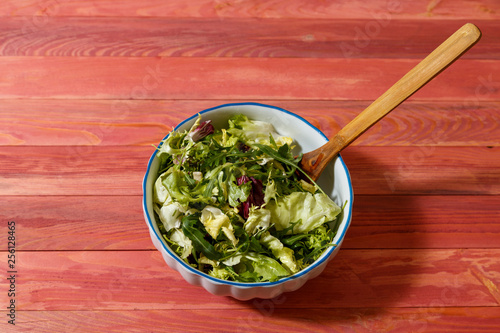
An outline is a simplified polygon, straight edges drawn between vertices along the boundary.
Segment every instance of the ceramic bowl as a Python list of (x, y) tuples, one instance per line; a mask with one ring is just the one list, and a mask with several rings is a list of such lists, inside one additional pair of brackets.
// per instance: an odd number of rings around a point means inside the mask
[[(333, 241), (336, 245), (329, 248), (311, 265), (298, 273), (274, 282), (252, 283), (231, 282), (212, 277), (188, 265), (170, 249), (160, 233), (155, 219), (152, 196), (154, 183), (158, 174), (159, 162), (154, 152), (149, 161), (143, 182), (143, 208), (146, 222), (150, 232), (152, 242), (162, 255), (168, 266), (179, 272), (186, 281), (193, 285), (201, 286), (214, 295), (231, 296), (240, 300), (248, 300), (254, 298), (271, 299), (283, 293), (296, 290), (302, 286), (309, 280), (319, 275), (338, 252), (340, 248), (351, 221), (353, 200), (353, 192), (349, 172), (341, 156), (330, 163), (320, 177), (318, 183), (326, 194), (330, 196), (340, 207), (346, 203), (337, 234)], [(251, 119), (264, 121), (272, 123), (279, 134), (292, 137), (297, 144), (297, 152), (307, 152), (319, 147), (328, 141), (325, 135), (303, 118), (286, 110), (277, 107), (255, 103), (239, 103), (235, 104), (227, 104), (204, 110), (181, 122), (174, 130), (189, 130), (200, 113), (203, 120), (211, 119), (214, 126), (218, 128), (227, 126), (227, 119), (231, 116), (237, 114), (244, 114)]]

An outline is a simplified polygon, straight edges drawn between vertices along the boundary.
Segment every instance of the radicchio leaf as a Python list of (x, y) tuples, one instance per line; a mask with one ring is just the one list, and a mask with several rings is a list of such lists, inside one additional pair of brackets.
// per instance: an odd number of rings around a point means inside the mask
[(196, 142), (202, 139), (208, 135), (214, 133), (214, 127), (211, 123), (211, 119), (203, 122), (189, 134), (191, 138), (194, 142)]
[(242, 203), (240, 211), (243, 217), (247, 219), (249, 215), (249, 211), (251, 206), (260, 206), (264, 204), (264, 198), (263, 185), (261, 181), (253, 177), (249, 177), (244, 175), (237, 179), (238, 186), (245, 183), (251, 182), (251, 188), (250, 193), (246, 201)]

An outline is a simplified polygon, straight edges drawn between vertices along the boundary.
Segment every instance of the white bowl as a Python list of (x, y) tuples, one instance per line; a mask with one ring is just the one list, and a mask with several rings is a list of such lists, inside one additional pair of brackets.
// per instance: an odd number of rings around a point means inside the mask
[[(315, 262), (298, 273), (274, 282), (252, 283), (233, 282), (214, 278), (188, 265), (171, 250), (161, 235), (155, 219), (152, 196), (154, 183), (158, 174), (159, 162), (154, 152), (150, 159), (143, 182), (143, 208), (146, 222), (148, 226), (153, 244), (161, 253), (168, 266), (179, 272), (185, 280), (193, 285), (202, 286), (209, 292), (215, 295), (230, 296), (240, 300), (248, 300), (254, 298), (271, 299), (283, 293), (296, 290), (302, 286), (309, 280), (319, 275), (325, 268), (328, 262), (333, 259), (339, 250), (351, 220), (353, 200), (353, 191), (350, 177), (347, 167), (340, 156), (329, 164), (317, 182), (324, 191), (341, 207), (347, 202), (344, 209), (338, 231), (333, 241), (334, 246), (329, 247)], [(199, 112), (204, 120), (211, 119), (214, 126), (218, 128), (227, 126), (227, 119), (231, 116), (237, 114), (244, 114), (251, 119), (265, 121), (272, 123), (279, 134), (292, 137), (297, 144), (297, 152), (307, 152), (319, 147), (328, 141), (323, 133), (301, 117), (283, 109), (277, 107), (255, 103), (238, 103), (222, 105)], [(195, 114), (178, 125), (175, 130), (188, 130), (199, 115)]]

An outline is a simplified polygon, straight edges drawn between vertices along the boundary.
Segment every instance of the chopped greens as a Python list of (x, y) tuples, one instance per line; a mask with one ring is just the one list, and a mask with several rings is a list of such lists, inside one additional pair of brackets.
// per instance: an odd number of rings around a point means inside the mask
[(160, 170), (154, 186), (154, 207), (160, 231), (171, 248), (188, 264), (216, 278), (241, 282), (256, 282), (275, 281), (298, 272), (313, 263), (332, 243), (342, 209), (336, 204), (314, 183), (304, 181), (300, 176), (302, 172), (298, 166), (302, 156), (293, 156), (293, 139), (279, 135), (270, 123), (248, 119), (244, 114), (228, 118), (228, 128), (215, 129), (210, 120), (202, 122), (200, 116), (188, 132), (171, 132), (158, 148), (157, 155), (160, 161)]

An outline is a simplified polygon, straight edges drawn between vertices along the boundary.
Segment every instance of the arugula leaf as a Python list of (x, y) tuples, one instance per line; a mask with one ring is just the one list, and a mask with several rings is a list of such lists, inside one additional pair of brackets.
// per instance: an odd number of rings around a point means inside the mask
[(199, 223), (199, 214), (193, 214), (184, 217), (181, 221), (182, 230), (185, 236), (189, 238), (192, 242), (194, 249), (202, 253), (209, 259), (217, 261), (221, 258), (221, 254), (215, 250), (214, 246), (204, 238), (204, 234), (200, 231), (201, 227), (196, 225)]
[(275, 159), (276, 160), (293, 168), (298, 168), (298, 163), (302, 157), (298, 158), (288, 159), (289, 146), (286, 144), (281, 147), (277, 150), (276, 150), (269, 146), (261, 144), (254, 144), (261, 152)]

